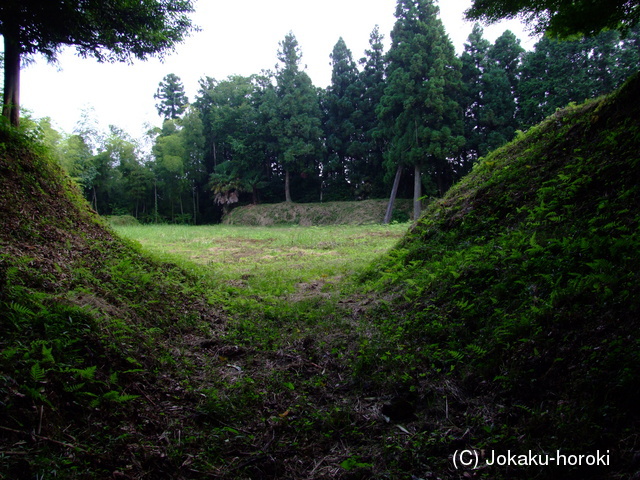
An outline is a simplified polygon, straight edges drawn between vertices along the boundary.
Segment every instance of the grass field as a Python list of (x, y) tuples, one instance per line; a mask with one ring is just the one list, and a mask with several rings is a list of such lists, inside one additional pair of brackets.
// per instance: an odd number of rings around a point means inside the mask
[(330, 289), (338, 280), (363, 268), (394, 245), (407, 230), (408, 224), (389, 225), (286, 227), (254, 227), (221, 225), (205, 226), (143, 225), (114, 227), (119, 234), (138, 242), (147, 250), (162, 260), (173, 262), (190, 269), (195, 264), (206, 267), (204, 271), (210, 273), (216, 283), (221, 283), (233, 289), (242, 289), (247, 295), (272, 296), (288, 295), (305, 288)]

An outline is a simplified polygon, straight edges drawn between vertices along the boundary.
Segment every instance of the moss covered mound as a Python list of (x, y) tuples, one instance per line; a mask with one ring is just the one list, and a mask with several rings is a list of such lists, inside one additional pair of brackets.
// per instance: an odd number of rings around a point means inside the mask
[(489, 155), (441, 200), (432, 204), (398, 247), (372, 268), (363, 281), (394, 298), (373, 319), (390, 342), (381, 346), (388, 361), (383, 366), (365, 365), (362, 371), (385, 379), (401, 370), (420, 385), (418, 404), (426, 408), (435, 384), (449, 386), (439, 392), (449, 398), (449, 414), (465, 429), (442, 441), (452, 453), (459, 446), (521, 452), (562, 449), (575, 455), (610, 450), (612, 468), (577, 467), (560, 471), (548, 468), (512, 470), (510, 477), (606, 478), (613, 471), (635, 472), (640, 447), (635, 440), (640, 424), (640, 339), (637, 334), (640, 324), (640, 105), (640, 77), (635, 76), (617, 94), (561, 110), (507, 146)]
[[(388, 203), (388, 200), (364, 200), (356, 202), (334, 202), (301, 204), (297, 203), (262, 204), (237, 207), (224, 217), (223, 224), (260, 226), (287, 225), (313, 226), (320, 225), (361, 225), (382, 223)], [(409, 221), (412, 207), (410, 200), (400, 199), (395, 203), (392, 221), (403, 222)]]
[(136, 246), (117, 238), (81, 197), (77, 188), (48, 157), (47, 152), (27, 136), (2, 126), (0, 130), (0, 410), (0, 478), (111, 478), (138, 465), (136, 471), (160, 471), (171, 469), (166, 459), (168, 446), (158, 440), (192, 400), (180, 390), (176, 353), (190, 339), (210, 334), (220, 326), (221, 316), (204, 299), (195, 279), (173, 265), (156, 263), (142, 255)]

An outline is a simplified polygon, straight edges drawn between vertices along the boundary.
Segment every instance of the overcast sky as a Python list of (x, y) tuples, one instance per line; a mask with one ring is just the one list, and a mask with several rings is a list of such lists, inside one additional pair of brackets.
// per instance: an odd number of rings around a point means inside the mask
[[(290, 30), (297, 38), (302, 54), (302, 62), (316, 87), (325, 87), (330, 84), (331, 68), (329, 55), (339, 38), (343, 38), (356, 61), (363, 57), (373, 27), (378, 24), (388, 49), (393, 24), (396, 0), (324, 0), (320, 2), (300, 0), (243, 0), (232, 2), (213, 0), (196, 0), (193, 20), (202, 30), (192, 35), (161, 63), (156, 59), (132, 64), (100, 64), (91, 59), (82, 59), (74, 55), (74, 49), (64, 51), (56, 65), (50, 65), (41, 57), (22, 71), (21, 103), (37, 117), (51, 117), (55, 127), (71, 134), (83, 110), (89, 108), (104, 129), (111, 124), (118, 126), (134, 137), (141, 137), (149, 125), (161, 125), (161, 120), (157, 113), (153, 96), (162, 78), (170, 72), (180, 76), (190, 101), (197, 94), (199, 79), (208, 76), (221, 80), (235, 74), (250, 75), (265, 69), (273, 69), (277, 62), (278, 44)], [(473, 25), (463, 20), (463, 12), (470, 4), (470, 0), (440, 0), (442, 22), (458, 53), (463, 52), (463, 46)], [(513, 31), (526, 49), (531, 49), (535, 39), (530, 39), (516, 20), (484, 28), (486, 38), (492, 41), (507, 29)]]

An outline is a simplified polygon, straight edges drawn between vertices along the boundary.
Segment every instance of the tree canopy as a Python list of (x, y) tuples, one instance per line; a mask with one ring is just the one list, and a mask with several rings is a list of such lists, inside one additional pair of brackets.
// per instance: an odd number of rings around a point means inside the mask
[(166, 119), (175, 119), (181, 116), (185, 111), (188, 105), (188, 99), (184, 91), (184, 87), (180, 78), (176, 75), (172, 73), (165, 76), (159, 85), (157, 92), (153, 97), (158, 100), (156, 107), (158, 114)]
[[(139, 144), (116, 128), (102, 133), (86, 111), (71, 137), (54, 131), (51, 120), (36, 121), (25, 114), (21, 125), (56, 150), (55, 157), (80, 184), (86, 197), (101, 215), (131, 214), (143, 222), (216, 223), (233, 204), (282, 202), (283, 198), (301, 203), (384, 198), (391, 191), (396, 198), (415, 198), (416, 217), (422, 196), (438, 196), (473, 168), (479, 159), (570, 102), (578, 102), (612, 91), (637, 70), (640, 56), (640, 25), (633, 26), (623, 38), (619, 31), (607, 30), (595, 36), (562, 40), (544, 36), (531, 51), (525, 52), (513, 32), (506, 31), (492, 43), (483, 38), (483, 30), (477, 23), (458, 58), (439, 18), (435, 0), (399, 0), (390, 50), (385, 53), (383, 38), (377, 26), (373, 30), (363, 57), (358, 61), (341, 37), (328, 56), (332, 66), (331, 83), (323, 89), (315, 87), (301, 64), (301, 47), (291, 31), (279, 45), (276, 68), (247, 76), (234, 75), (225, 79), (201, 78), (199, 90), (189, 105), (180, 78), (175, 74), (165, 75), (155, 96), (164, 123)], [(387, 221), (393, 220), (393, 205), (391, 201)]]
[(469, 20), (479, 20), (489, 23), (493, 23), (502, 19), (523, 18), (533, 29), (537, 33), (545, 32), (552, 36), (567, 37), (574, 35), (581, 35), (590, 36), (595, 35), (605, 29), (627, 30), (640, 21), (640, 0), (474, 0), (471, 8), (465, 12)]
[(135, 2), (127, 0), (3, 0), (0, 6), (0, 33), (3, 37), (5, 50), (5, 73), (3, 115), (9, 118), (12, 123), (17, 125), (19, 121), (19, 83), (20, 61), (22, 56), (40, 53), (53, 62), (63, 46), (75, 46), (79, 55), (95, 57), (99, 61), (122, 61), (129, 62), (135, 59), (144, 59), (156, 54), (161, 55), (181, 41), (193, 28), (189, 15), (193, 10), (192, 0), (142, 0)]

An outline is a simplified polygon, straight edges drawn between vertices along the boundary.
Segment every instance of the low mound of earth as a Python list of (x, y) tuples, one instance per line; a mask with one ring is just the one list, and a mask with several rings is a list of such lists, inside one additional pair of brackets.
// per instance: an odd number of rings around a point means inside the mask
[[(388, 204), (388, 200), (363, 200), (354, 202), (297, 203), (261, 204), (236, 207), (223, 218), (223, 223), (233, 225), (271, 226), (276, 225), (295, 225), (306, 226), (350, 224), (354, 225), (375, 224), (382, 223)], [(412, 209), (412, 200), (399, 199), (395, 202), (392, 221), (405, 222), (409, 220)]]

